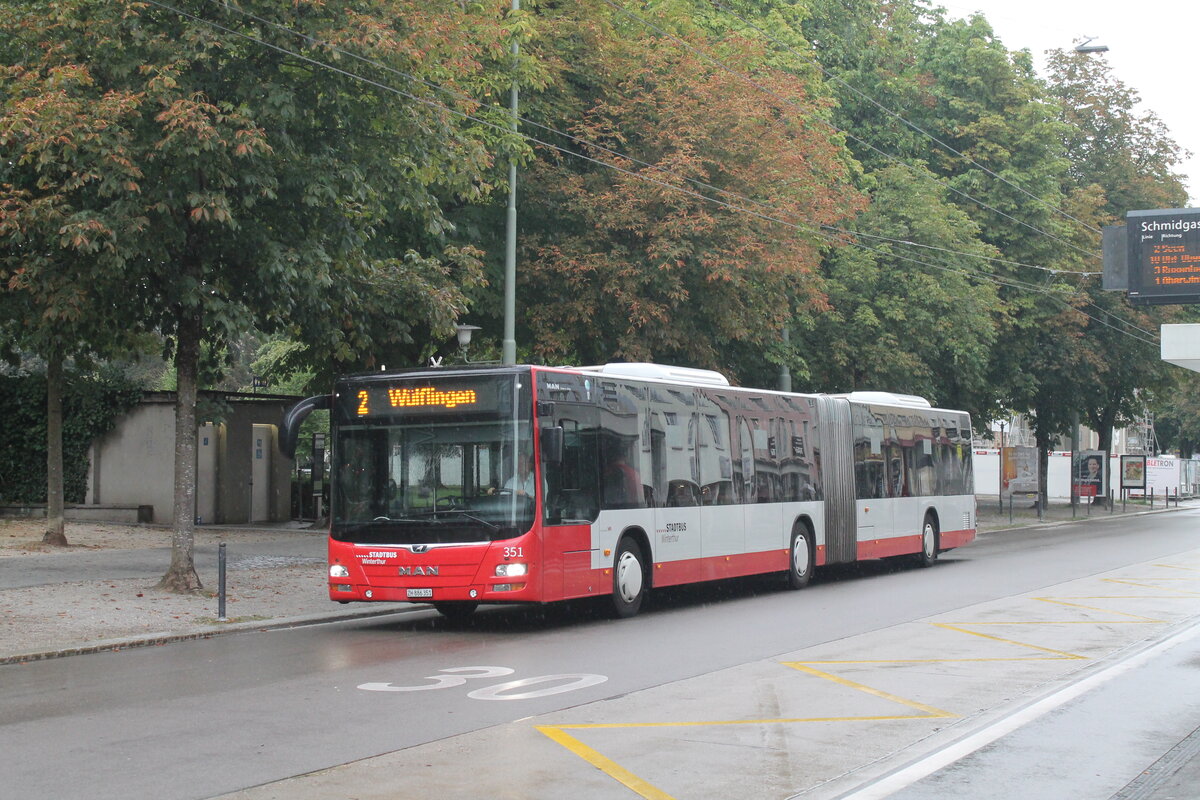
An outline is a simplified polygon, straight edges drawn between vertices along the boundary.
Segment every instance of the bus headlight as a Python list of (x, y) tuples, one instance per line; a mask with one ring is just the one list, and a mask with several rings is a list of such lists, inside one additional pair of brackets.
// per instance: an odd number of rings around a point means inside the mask
[(329, 572), (330, 577), (337, 578), (344, 578), (349, 577), (349, 572), (347, 568), (340, 564), (330, 565)]
[(504, 563), (496, 566), (495, 573), (496, 577), (518, 577), (528, 575), (528, 566), (524, 563)]

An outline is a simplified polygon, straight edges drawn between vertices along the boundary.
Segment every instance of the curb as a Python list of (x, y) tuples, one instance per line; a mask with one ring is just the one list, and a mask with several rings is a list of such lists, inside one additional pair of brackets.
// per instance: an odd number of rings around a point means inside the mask
[(994, 534), (1024, 531), (1032, 529), (1042, 529), (1065, 526), (1085, 522), (1097, 522), (1114, 521), (1126, 518), (1188, 510), (1195, 510), (1194, 506), (1178, 506), (1173, 507), (1157, 508), (1122, 512), (1119, 517), (1115, 512), (1084, 516), (1073, 519), (1055, 520), (1029, 523), (1024, 525), (1015, 525), (1008, 527), (995, 528), (979, 532), (976, 537), (981, 537)]
[(127, 649), (156, 646), (177, 642), (206, 639), (229, 634), (311, 626), (325, 623), (409, 613), (433, 608), (425, 604), (414, 604), (409, 607), (339, 611), (298, 616), (222, 624), (175, 633), (148, 634), (124, 639), (101, 640), (97, 642), (37, 652), (9, 655), (0, 655), (0, 666), (29, 663), (70, 656), (119, 651)]

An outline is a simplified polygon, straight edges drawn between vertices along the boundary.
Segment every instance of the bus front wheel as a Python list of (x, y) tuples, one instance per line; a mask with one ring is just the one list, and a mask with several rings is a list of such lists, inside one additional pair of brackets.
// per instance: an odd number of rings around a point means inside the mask
[(619, 544), (614, 561), (613, 578), (613, 604), (616, 615), (621, 618), (631, 617), (637, 614), (643, 602), (646, 591), (641, 549), (637, 542), (626, 536)]

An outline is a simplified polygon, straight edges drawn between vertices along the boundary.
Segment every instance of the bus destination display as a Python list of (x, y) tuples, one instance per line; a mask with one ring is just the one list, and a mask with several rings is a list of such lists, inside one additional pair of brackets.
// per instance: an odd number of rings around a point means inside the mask
[(1152, 211), (1132, 211), (1127, 214), (1130, 277), (1129, 300), (1135, 304), (1190, 304), (1200, 302), (1200, 209), (1175, 209)]
[(411, 414), (425, 415), (454, 414), (495, 408), (495, 386), (487, 380), (469, 384), (450, 382), (443, 384), (416, 384), (409, 382), (393, 382), (381, 381), (376, 383), (360, 384), (347, 393), (339, 393), (339, 403), (346, 417), (360, 419)]

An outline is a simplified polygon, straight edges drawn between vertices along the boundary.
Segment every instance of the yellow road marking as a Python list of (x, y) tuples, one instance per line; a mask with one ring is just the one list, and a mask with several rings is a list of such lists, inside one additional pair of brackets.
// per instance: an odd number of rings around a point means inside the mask
[[(942, 712), (937, 714), (903, 715), (843, 716), (730, 720), (655, 722), (606, 723), (572, 723), (552, 727), (564, 730), (642, 729), (653, 728), (689, 728), (714, 727), (821, 722), (906, 720), (925, 719), (944, 716), (953, 717), (958, 716), (947, 712)], [(919, 708), (919, 704), (903, 703)]]
[[(1118, 624), (1166, 624), (1164, 620), (1072, 602), (1082, 600), (1166, 599), (1161, 595), (1137, 595), (1133, 596), (1091, 596), (1062, 598), (1040, 597), (1032, 599), (1069, 608), (1100, 612), (1128, 618), (1115, 620), (1014, 621), (959, 623), (928, 623), (932, 626), (1047, 654), (1042, 656), (869, 660), (834, 660), (779, 662), (785, 666), (921, 712), (911, 715), (842, 716), (797, 718), (677, 722), (587, 723), (535, 727), (538, 731), (622, 784), (646, 800), (675, 800), (671, 796), (570, 735), (566, 730), (705, 727), (825, 722), (893, 721), (956, 718), (957, 714), (880, 690), (815, 668), (813, 664), (896, 664), (1062, 660), (1089, 660), (1086, 656), (979, 632), (963, 626)], [(1140, 580), (1106, 578), (1102, 581), (1168, 592), (1175, 596), (1200, 597), (1200, 593), (1151, 584), (1144, 581), (1174, 581), (1195, 579), (1158, 577)], [(1191, 567), (1155, 563), (1156, 567), (1194, 571)]]
[[(1088, 657), (1041, 646), (987, 634), (946, 623), (931, 623), (933, 626), (1016, 646), (1053, 654), (1059, 658), (1073, 660), (1086, 659)], [(986, 623), (968, 623), (977, 625)], [(1007, 623), (1011, 624), (1022, 624), (1020, 623)], [(992, 623), (996, 624), (1006, 624), (1004, 623)]]
[(1147, 588), (1170, 592), (1180, 595), (1194, 597), (1200, 597), (1200, 593), (1175, 588), (1167, 586), (1156, 586), (1145, 582), (1147, 580), (1178, 580), (1176, 579), (1141, 579), (1143, 582), (1137, 582), (1131, 579), (1117, 579), (1109, 578), (1104, 580), (1111, 583), (1133, 586), (1140, 588)]
[[(1045, 597), (1033, 598), (1042, 602), (1059, 605), (1070, 608), (1078, 608), (1132, 618), (1134, 622), (1128, 624), (1164, 623), (1164, 620), (1151, 618), (1135, 614), (1090, 606), (1068, 601), (1068, 599), (1058, 599)], [(1093, 621), (1081, 620), (1078, 624), (1084, 624), (1088, 622), (1118, 624), (1126, 621), (1122, 620), (1097, 620)], [(1073, 599), (1085, 599), (1083, 598), (1069, 598)]]
[(550, 726), (537, 726), (538, 731), (622, 784), (646, 800), (675, 800), (671, 796), (581, 742), (558, 727)]
[(780, 662), (785, 665), (797, 670), (808, 673), (880, 698), (909, 707), (924, 711), (929, 718), (940, 718), (957, 717), (954, 713), (942, 710), (932, 706), (907, 699), (813, 668), (809, 664), (822, 662)]

